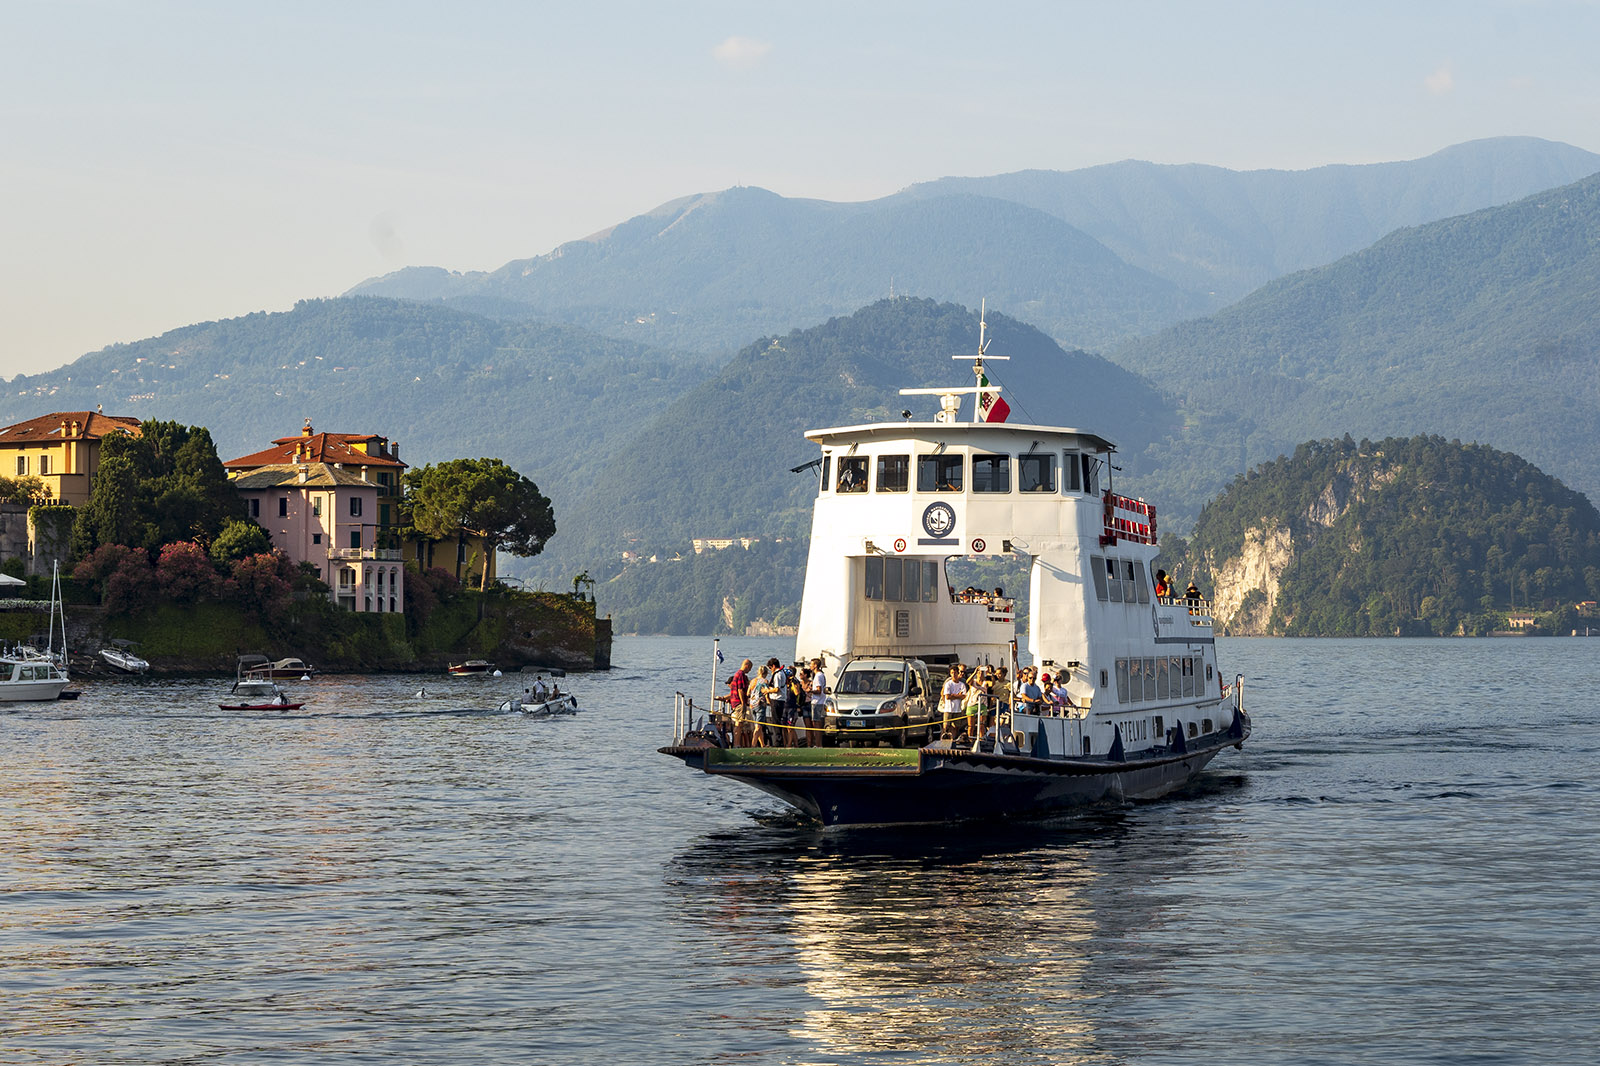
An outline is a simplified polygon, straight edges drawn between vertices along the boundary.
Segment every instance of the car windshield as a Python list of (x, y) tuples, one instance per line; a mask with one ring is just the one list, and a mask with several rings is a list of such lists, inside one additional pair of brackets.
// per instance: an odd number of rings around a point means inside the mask
[(899, 695), (903, 690), (903, 670), (848, 670), (843, 674), (837, 687), (837, 693), (845, 695), (857, 694), (866, 695)]

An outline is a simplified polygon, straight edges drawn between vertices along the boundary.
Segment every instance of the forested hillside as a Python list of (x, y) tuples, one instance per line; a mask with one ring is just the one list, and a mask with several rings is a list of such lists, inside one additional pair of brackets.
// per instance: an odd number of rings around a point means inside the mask
[(1233, 631), (1313, 636), (1357, 636), (1478, 634), (1502, 627), (1511, 607), (1552, 611), (1600, 598), (1600, 515), (1588, 499), (1513, 454), (1432, 436), (1356, 442), (1348, 437), (1302, 444), (1293, 453), (1243, 475), (1203, 510), (1175, 572), (1215, 592), (1220, 620)]
[(1600, 490), (1600, 300), (1600, 175), (1511, 204), (1397, 233), (1330, 266), (1281, 279), (1211, 318), (1184, 324), (1116, 351), (1116, 361), (1155, 380), (1186, 413), (1188, 431), (1160, 448), (1163, 472), (1153, 486), (1163, 498), (1205, 499), (1248, 465), (1272, 458), (1310, 435), (1437, 433), (1514, 450), (1594, 497)]
[(103, 407), (108, 414), (170, 419), (209, 427), (224, 459), (258, 450), (274, 438), (296, 433), (307, 417), (322, 431), (379, 433), (401, 442), (403, 459), (414, 466), (451, 457), (500, 457), (534, 480), (555, 501), (558, 523), (574, 496), (587, 488), (606, 451), (705, 375), (705, 364), (693, 356), (671, 355), (564, 326), (496, 321), (433, 305), (361, 297), (303, 302), (292, 310), (190, 326), (147, 340), (103, 349), (55, 372), (15, 378), (0, 399), (0, 425), (54, 411)]
[[(898, 388), (971, 383), (970, 359), (978, 342), (978, 314), (963, 307), (918, 299), (883, 300), (852, 315), (749, 345), (717, 375), (687, 393), (616, 452), (589, 495), (569, 511), (566, 528), (587, 532), (551, 546), (548, 559), (535, 560), (530, 572), (552, 579), (582, 560), (597, 560), (598, 600), (616, 613), (619, 632), (635, 628), (633, 610), (659, 610), (652, 563), (623, 568), (618, 553), (625, 548), (663, 556), (686, 550), (692, 537), (808, 537), (816, 473), (789, 471), (816, 458), (817, 449), (802, 436), (809, 429), (897, 419), (907, 409), (919, 421), (930, 421), (937, 408), (932, 397), (902, 397)], [(1013, 361), (991, 363), (1013, 409), (1010, 422), (1076, 426), (1137, 443), (1172, 431), (1177, 415), (1147, 383), (1097, 356), (1064, 351), (1041, 332), (1010, 317), (989, 312), (990, 355), (1009, 355)], [(797, 603), (800, 587), (797, 569), (791, 587), (775, 572), (753, 617), (772, 619), (774, 610)], [(757, 574), (762, 563), (756, 554), (729, 549), (699, 568), (747, 565)]]

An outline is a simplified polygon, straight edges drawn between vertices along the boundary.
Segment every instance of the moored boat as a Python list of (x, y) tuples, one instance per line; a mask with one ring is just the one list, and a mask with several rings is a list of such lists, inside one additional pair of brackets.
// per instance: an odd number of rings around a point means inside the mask
[(252, 678), (274, 680), (307, 680), (316, 672), (314, 667), (295, 657), (284, 658), (274, 661), (269, 661), (263, 656), (248, 657), (257, 660), (244, 668), (244, 676)]
[(70, 681), (65, 671), (52, 657), (24, 651), (17, 651), (0, 656), (0, 702), (32, 702), (58, 699)]
[(460, 664), (448, 664), (447, 673), (451, 676), (478, 676), (490, 674), (494, 668), (492, 663), (478, 659), (473, 659)]
[(110, 647), (102, 649), (99, 653), (99, 657), (115, 670), (130, 674), (142, 674), (149, 669), (150, 664), (131, 650), (133, 641), (113, 639)]
[[(1158, 552), (1155, 508), (1111, 489), (1113, 443), (1089, 431), (982, 419), (999, 408), (998, 388), (986, 379), (981, 328), (974, 387), (900, 390), (939, 398), (934, 419), (810, 430), (820, 472), (796, 648), (799, 661), (821, 660), (830, 679), (859, 660), (926, 663), (941, 689), (959, 665), (988, 665), (1018, 677), (1015, 611), (1005, 598), (958, 596), (948, 567), (953, 560), (1011, 558), (1027, 563), (1029, 574), (1027, 649), (1033, 663), (1057, 677), (1060, 689), (1054, 701), (1004, 688), (983, 710), (940, 715), (939, 741), (917, 748), (737, 747), (752, 737), (788, 737), (798, 744), (827, 743), (828, 730), (749, 721), (749, 715), (711, 713), (680, 694), (675, 711), (674, 742), (660, 750), (707, 774), (758, 787), (828, 825), (919, 823), (1042, 814), (1097, 802), (1158, 798), (1189, 784), (1221, 751), (1242, 745), (1252, 730), (1239, 679), (1227, 686), (1218, 670), (1209, 604), (1197, 595), (1178, 600), (1158, 590), (1153, 563)], [(891, 744), (913, 732), (909, 718), (870, 731)], [(878, 708), (884, 716), (904, 713), (898, 691)], [(973, 420), (959, 420), (964, 395), (975, 399)]]

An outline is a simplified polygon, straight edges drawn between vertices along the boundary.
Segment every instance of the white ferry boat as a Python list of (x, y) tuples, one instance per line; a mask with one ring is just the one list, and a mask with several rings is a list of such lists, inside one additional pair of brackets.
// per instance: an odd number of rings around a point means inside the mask
[[(732, 747), (735, 732), (686, 696), (678, 696), (672, 744), (660, 750), (709, 775), (744, 782), (776, 796), (827, 825), (916, 823), (1031, 815), (1097, 802), (1156, 798), (1190, 783), (1224, 748), (1241, 747), (1252, 731), (1239, 680), (1224, 685), (1217, 665), (1209, 604), (1199, 597), (1157, 596), (1152, 565), (1158, 549), (1155, 508), (1114, 492), (1109, 485), (1112, 442), (1077, 429), (980, 420), (998, 406), (999, 387), (986, 382), (981, 331), (974, 388), (901, 389), (904, 395), (936, 395), (941, 408), (931, 422), (905, 421), (814, 430), (805, 435), (822, 450), (796, 654), (799, 661), (821, 658), (831, 679), (852, 659), (896, 657), (928, 663), (941, 683), (953, 664), (1005, 664), (1016, 678), (1015, 616), (1005, 601), (962, 602), (945, 568), (952, 559), (1011, 556), (1029, 563), (1027, 648), (1033, 663), (1063, 679), (1069, 700), (1053, 706), (1003, 702), (982, 737), (963, 731), (919, 748)], [(816, 729), (798, 731), (802, 745), (828, 740)], [(960, 420), (966, 395), (975, 397), (972, 421)]]

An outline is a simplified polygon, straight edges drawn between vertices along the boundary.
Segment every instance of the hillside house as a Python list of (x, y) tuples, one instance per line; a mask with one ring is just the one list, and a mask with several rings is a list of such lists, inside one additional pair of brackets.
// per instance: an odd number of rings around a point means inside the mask
[(310, 563), (330, 588), (332, 601), (349, 611), (402, 613), (404, 608), (404, 566), (400, 549), (378, 547), (382, 526), (378, 520), (381, 487), (356, 472), (331, 463), (307, 461), (266, 465), (236, 474), (232, 480), (247, 506), (249, 516), (267, 530), (274, 546), (297, 562)]
[(54, 412), (0, 429), (0, 474), (10, 477), (38, 476), (57, 502), (78, 506), (88, 503), (100, 462), (101, 442), (108, 434), (121, 433), (137, 436), (140, 432), (140, 419), (106, 415), (98, 411)]

